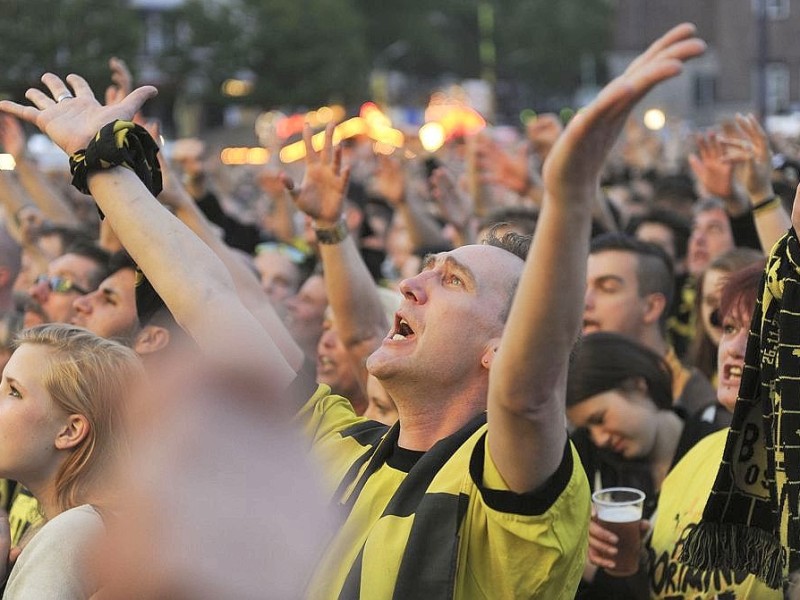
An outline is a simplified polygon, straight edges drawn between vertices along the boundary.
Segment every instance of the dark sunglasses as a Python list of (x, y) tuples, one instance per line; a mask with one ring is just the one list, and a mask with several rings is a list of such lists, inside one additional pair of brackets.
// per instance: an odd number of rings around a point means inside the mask
[(57, 276), (39, 275), (35, 280), (35, 284), (46, 283), (52, 292), (65, 294), (69, 292), (74, 291), (82, 295), (88, 294), (90, 292), (77, 285), (70, 279), (65, 277)]

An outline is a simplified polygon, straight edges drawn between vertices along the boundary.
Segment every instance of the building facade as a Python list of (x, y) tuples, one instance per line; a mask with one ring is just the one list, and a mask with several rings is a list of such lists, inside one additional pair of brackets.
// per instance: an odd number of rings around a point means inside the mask
[(684, 21), (695, 22), (701, 36), (709, 43), (709, 49), (705, 56), (689, 64), (681, 77), (658, 89), (645, 100), (641, 109), (660, 108), (668, 115), (686, 119), (698, 125), (706, 125), (739, 112), (763, 111), (764, 115), (788, 114), (800, 109), (800, 0), (618, 0), (612, 50), (609, 56), (609, 69), (612, 75), (620, 73), (628, 61), (671, 26)]

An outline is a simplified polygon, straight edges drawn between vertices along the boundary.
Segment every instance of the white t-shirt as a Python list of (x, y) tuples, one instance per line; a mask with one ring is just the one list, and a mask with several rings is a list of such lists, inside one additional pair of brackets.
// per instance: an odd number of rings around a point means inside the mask
[(82, 505), (61, 513), (45, 524), (33, 537), (20, 554), (11, 572), (2, 600), (82, 600), (90, 597), (95, 591), (86, 574), (86, 552), (90, 542), (104, 531), (102, 518), (91, 505)]

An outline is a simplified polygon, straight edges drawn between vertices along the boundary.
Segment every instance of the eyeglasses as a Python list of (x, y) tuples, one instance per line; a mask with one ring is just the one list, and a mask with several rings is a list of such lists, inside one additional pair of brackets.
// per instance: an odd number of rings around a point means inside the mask
[(35, 279), (35, 284), (38, 285), (42, 283), (46, 283), (51, 292), (65, 294), (74, 291), (82, 295), (88, 294), (88, 291), (74, 283), (71, 279), (60, 276), (50, 276), (42, 274)]

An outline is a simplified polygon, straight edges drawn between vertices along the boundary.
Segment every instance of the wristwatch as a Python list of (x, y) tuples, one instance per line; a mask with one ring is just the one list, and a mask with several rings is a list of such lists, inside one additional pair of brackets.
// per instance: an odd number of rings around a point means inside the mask
[(317, 239), (320, 244), (331, 245), (340, 243), (349, 235), (349, 231), (345, 222), (344, 219), (340, 219), (333, 227), (325, 228), (321, 228), (314, 226), (314, 230), (316, 234)]

